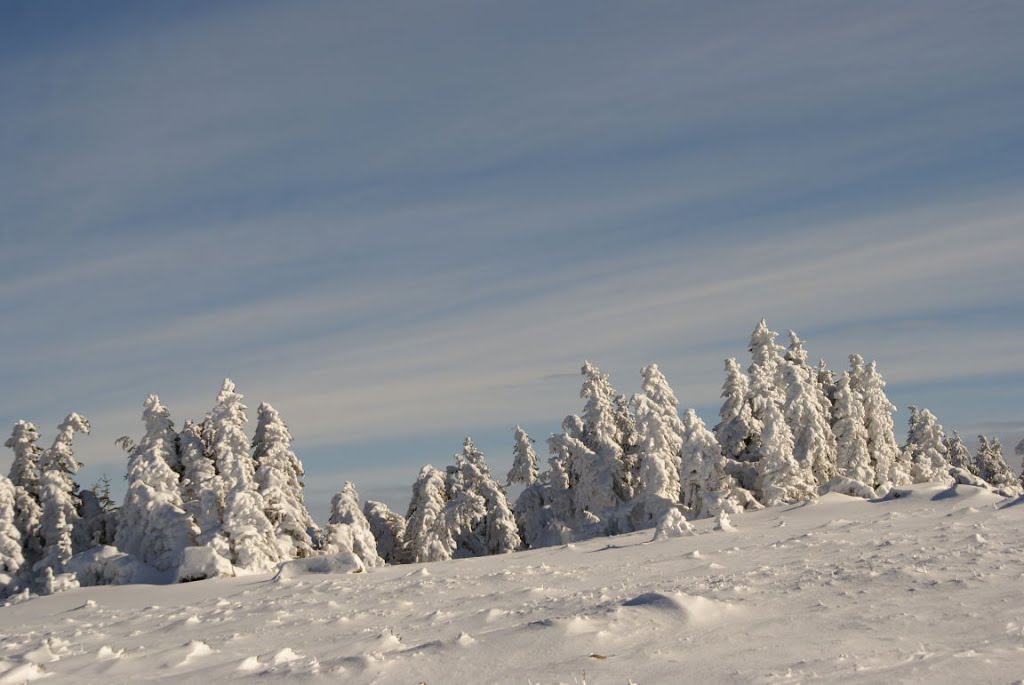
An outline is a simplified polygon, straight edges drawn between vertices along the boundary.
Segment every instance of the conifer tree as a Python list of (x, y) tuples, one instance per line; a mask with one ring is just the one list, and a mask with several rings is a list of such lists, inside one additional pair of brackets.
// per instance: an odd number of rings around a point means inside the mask
[(868, 435), (864, 415), (864, 402), (851, 383), (851, 373), (845, 372), (836, 384), (832, 420), (833, 431), (837, 442), (837, 469), (840, 476), (855, 481), (872, 490), (875, 476), (867, 446)]
[(949, 465), (943, 430), (936, 418), (929, 410), (910, 406), (910, 412), (908, 438), (903, 450), (906, 459), (911, 465), (911, 475), (914, 483), (933, 482), (948, 485), (953, 482), (949, 474)]
[(703, 421), (693, 409), (688, 409), (681, 418), (684, 431), (681, 453), (682, 474), (681, 491), (681, 502), (693, 518), (707, 518), (717, 516), (719, 512), (738, 513), (744, 510), (762, 508), (751, 493), (738, 485), (726, 470), (727, 459), (713, 433), (707, 429)]
[(820, 388), (811, 376), (808, 370), (797, 363), (787, 361), (780, 366), (786, 389), (786, 397), (783, 411), (794, 440), (793, 456), (806, 473), (808, 479), (819, 485), (828, 484), (837, 473), (837, 452), (836, 439), (828, 416), (822, 412), (823, 398)]
[(212, 442), (211, 449), (225, 496), (223, 526), (217, 539), (210, 542), (211, 546), (237, 566), (251, 571), (267, 571), (272, 569), (281, 558), (274, 528), (264, 513), (264, 502), (254, 483), (255, 469), (248, 452), (250, 444), (243, 431), (247, 420), (241, 394), (235, 392), (235, 384), (226, 378), (211, 415)]
[(974, 461), (980, 477), (994, 487), (998, 489), (1016, 489), (1018, 485), (1018, 480), (1013, 473), (1004, 458), (1001, 443), (998, 438), (989, 439), (983, 435), (978, 435), (979, 445)]
[(211, 544), (220, 535), (224, 501), (222, 490), (223, 482), (218, 478), (213, 460), (204, 436), (208, 433), (203, 424), (188, 420), (179, 434), (179, 448), (182, 471), (180, 483), (183, 506), (186, 511), (192, 515), (198, 528), (197, 543), (202, 545)]
[(376, 543), (377, 554), (389, 565), (409, 563), (412, 559), (406, 535), (407, 524), (405, 518), (400, 514), (391, 510), (385, 503), (369, 500), (364, 505), (363, 512), (367, 520)]
[(634, 495), (634, 484), (624, 463), (624, 452), (622, 448), (621, 422), (617, 417), (615, 388), (611, 385), (608, 375), (604, 373), (596, 366), (586, 360), (581, 370), (584, 380), (580, 395), (586, 402), (580, 417), (583, 423), (583, 430), (579, 438), (587, 448), (598, 457), (593, 463), (603, 468), (609, 468), (613, 483), (613, 492), (620, 503), (628, 500)]
[(634, 398), (640, 438), (640, 486), (636, 496), (639, 505), (638, 518), (639, 528), (655, 524), (677, 503), (680, 494), (679, 455), (683, 442), (663, 413), (663, 408), (658, 406), (648, 395), (644, 394)]
[(777, 333), (768, 329), (766, 321), (762, 318), (752, 333), (749, 347), (752, 357), (752, 362), (748, 370), (750, 382), (748, 396), (754, 418), (763, 422), (768, 405), (773, 404), (777, 407), (781, 407), (784, 400), (784, 392), (779, 382), (780, 348), (776, 343)]
[(793, 437), (779, 407), (773, 401), (764, 405), (761, 456), (757, 463), (758, 475), (757, 485), (761, 496), (761, 500), (767, 507), (783, 503), (816, 498), (816, 490), (807, 473), (793, 457)]
[(350, 551), (360, 558), (367, 567), (384, 566), (384, 559), (377, 553), (377, 544), (368, 522), (359, 505), (359, 496), (352, 482), (346, 480), (341, 490), (332, 498), (332, 509), (326, 530), (327, 548), (328, 553), (335, 554), (345, 551)]
[(143, 419), (147, 431), (129, 457), (127, 478), (129, 483), (115, 540), (117, 547), (159, 570), (168, 570), (178, 566), (183, 548), (193, 545), (198, 531), (190, 514), (184, 511), (180, 495), (178, 477), (170, 466), (177, 442), (177, 438), (168, 410), (161, 403), (157, 395), (150, 394), (144, 402)]
[(981, 477), (979, 473), (973, 456), (963, 441), (958, 431), (954, 430), (953, 435), (946, 438), (945, 443), (950, 463), (952, 468), (965, 470), (977, 477)]
[(748, 461), (756, 452), (760, 437), (761, 424), (754, 418), (748, 399), (750, 391), (748, 381), (735, 358), (725, 360), (726, 377), (721, 394), (724, 401), (719, 413), (720, 421), (714, 428), (714, 433), (726, 457), (741, 461)]
[(899, 458), (900, 451), (894, 432), (894, 424), (892, 416), (897, 409), (889, 400), (885, 392), (886, 383), (878, 371), (874, 360), (865, 366), (859, 356), (855, 356), (858, 363), (853, 366), (859, 370), (855, 378), (851, 370), (851, 383), (856, 387), (862, 398), (867, 432), (868, 451), (875, 474), (874, 487), (881, 487), (889, 484), (900, 485), (911, 484), (909, 465)]
[(26, 565), (30, 568), (42, 556), (43, 544), (40, 530), (42, 510), (39, 501), (40, 484), (39, 479), (39, 461), (42, 450), (38, 446), (39, 435), (36, 428), (32, 423), (20, 420), (15, 424), (10, 437), (4, 444), (13, 450), (14, 455), (10, 471), (10, 480), (15, 490), (15, 524), (21, 536), (21, 543)]
[(70, 413), (60, 425), (54, 443), (42, 456), (42, 473), (40, 481), (40, 496), (42, 508), (40, 531), (43, 542), (43, 556), (34, 566), (32, 571), (44, 578), (57, 579), (47, 585), (53, 590), (68, 587), (58, 576), (62, 575), (66, 565), (75, 551), (73, 545), (73, 533), (75, 524), (78, 520), (78, 486), (73, 477), (81, 466), (75, 457), (73, 449), (73, 440), (75, 433), (89, 433), (89, 422), (77, 413)]
[[(303, 485), (302, 478), (304, 474), (303, 466), (291, 448), (292, 438), (279, 413), (269, 403), (261, 403), (258, 410), (258, 420), (253, 442), (254, 456), (257, 466), (255, 478), (260, 493), (264, 501), (264, 513), (274, 527), (276, 536), (282, 543), (281, 555), (285, 558), (304, 558), (313, 555), (313, 544), (309, 531), (315, 529), (315, 524), (304, 503)], [(355, 553), (362, 558), (363, 554)]]
[(824, 396), (828, 401), (828, 411), (830, 411), (834, 400), (834, 396), (836, 380), (834, 372), (829, 369), (824, 359), (819, 358), (819, 362), (814, 371), (816, 380)]
[(406, 533), (413, 560), (417, 562), (436, 561), (450, 559), (455, 547), (455, 542), (446, 526), (444, 511), (448, 499), (444, 474), (432, 466), (427, 464), (421, 470), (413, 487), (413, 492), (406, 518), (407, 522)]
[(538, 475), (537, 455), (532, 445), (533, 441), (527, 433), (517, 424), (514, 436), (515, 444), (513, 450), (514, 461), (507, 477), (507, 485), (519, 483), (529, 486), (536, 482)]
[(458, 521), (458, 527), (451, 529), (457, 545), (473, 556), (505, 553), (514, 551), (522, 545), (517, 526), (503, 490), (490, 476), (485, 457), (474, 445), (470, 437), (466, 437), (461, 453), (455, 455), (455, 465), (447, 470), (447, 488), (450, 500), (446, 506), (449, 521)]
[(0, 598), (4, 597), (9, 590), (13, 590), (17, 585), (25, 560), (22, 550), (21, 534), (16, 525), (16, 488), (8, 478), (0, 475)]

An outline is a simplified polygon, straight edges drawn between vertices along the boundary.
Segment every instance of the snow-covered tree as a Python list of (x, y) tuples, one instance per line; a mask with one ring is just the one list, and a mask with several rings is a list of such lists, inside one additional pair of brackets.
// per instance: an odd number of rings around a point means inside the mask
[(8, 590), (13, 589), (22, 570), (25, 560), (22, 550), (21, 534), (16, 525), (16, 488), (8, 478), (0, 475), (0, 598), (4, 597)]
[(978, 475), (984, 480), (996, 488), (1017, 488), (1018, 480), (1006, 462), (1004, 457), (1001, 443), (998, 438), (989, 439), (983, 435), (978, 435), (979, 446), (974, 460)]
[(749, 347), (752, 357), (752, 362), (748, 370), (750, 386), (748, 392), (748, 396), (754, 418), (763, 422), (768, 404), (774, 404), (779, 408), (784, 402), (784, 393), (779, 381), (780, 347), (775, 341), (778, 334), (768, 329), (765, 319), (761, 319), (752, 333)]
[(850, 373), (846, 372), (840, 377), (835, 387), (832, 417), (832, 428), (837, 442), (837, 469), (840, 476), (854, 481), (873, 491), (875, 476), (867, 444), (868, 435), (864, 415), (864, 403), (858, 392), (852, 386)]
[[(646, 527), (657, 523), (668, 509), (675, 507), (680, 494), (679, 457), (682, 441), (679, 435), (663, 413), (663, 408), (658, 406), (650, 396), (643, 394), (635, 397), (635, 412), (638, 419), (640, 466), (639, 488), (634, 498), (637, 505), (634, 516), (637, 527)], [(679, 431), (683, 430), (680, 422)]]
[(518, 483), (530, 486), (537, 480), (538, 474), (537, 455), (533, 447), (533, 441), (527, 433), (517, 424), (514, 436), (515, 444), (513, 450), (514, 461), (507, 477), (507, 485)]
[(179, 451), (182, 470), (180, 485), (184, 509), (192, 515), (199, 530), (196, 543), (203, 545), (210, 543), (217, 538), (220, 532), (223, 513), (223, 482), (218, 478), (215, 465), (204, 437), (208, 431), (203, 424), (187, 420), (178, 436)]
[[(836, 474), (836, 441), (828, 415), (823, 412), (823, 393), (806, 367), (794, 362), (786, 361), (780, 367), (786, 390), (786, 395), (783, 411), (794, 440), (793, 456), (814, 482), (820, 485), (830, 482)], [(796, 342), (800, 340), (791, 332)]]
[(794, 330), (789, 330), (788, 333), (790, 340), (790, 344), (784, 356), (784, 360), (799, 367), (804, 367), (810, 374), (811, 372), (807, 364), (808, 355), (803, 345), (806, 341), (801, 339)]
[(818, 364), (814, 370), (816, 380), (824, 396), (828, 401), (828, 410), (829, 412), (833, 402), (836, 379), (834, 372), (828, 367), (824, 359), (819, 358)]
[(979, 473), (973, 456), (962, 439), (958, 431), (954, 430), (952, 436), (946, 436), (945, 443), (948, 457), (952, 468), (965, 470), (976, 476), (981, 477)]
[(725, 359), (726, 378), (721, 395), (724, 401), (719, 413), (720, 420), (713, 430), (726, 458), (742, 461), (750, 461), (751, 455), (756, 454), (761, 428), (760, 422), (754, 418), (748, 398), (750, 393), (748, 380), (735, 358)]
[[(502, 488), (490, 476), (485, 457), (474, 445), (471, 439), (467, 436), (461, 453), (455, 455), (455, 466), (449, 468), (447, 474), (447, 487), (451, 501), (446, 506), (459, 514), (453, 520), (460, 520), (460, 527), (453, 533), (458, 546), (474, 556), (513, 552), (521, 546), (517, 525)], [(476, 502), (474, 498), (478, 498), (483, 505), (479, 512), (474, 509)], [(460, 499), (467, 496), (474, 501), (468, 504), (461, 503)]]
[(367, 520), (376, 543), (377, 552), (386, 564), (402, 564), (412, 561), (406, 537), (406, 520), (401, 514), (392, 511), (385, 503), (369, 500), (364, 505), (363, 512)]
[(313, 543), (309, 531), (315, 529), (315, 524), (304, 503), (303, 485), (302, 478), (304, 474), (303, 466), (291, 448), (292, 438), (279, 413), (269, 403), (261, 403), (258, 410), (258, 419), (253, 444), (257, 470), (255, 476), (259, 491), (264, 501), (264, 512), (273, 525), (281, 547), (281, 553), (284, 558), (304, 558), (313, 555)]
[[(89, 433), (89, 422), (77, 413), (70, 413), (60, 425), (53, 445), (43, 453), (41, 460), (42, 471), (39, 490), (42, 508), (40, 531), (43, 542), (43, 556), (33, 567), (34, 573), (45, 577), (47, 568), (54, 579), (62, 575), (66, 564), (74, 553), (73, 540), (74, 527), (78, 519), (78, 486), (73, 476), (81, 467), (73, 452), (73, 440), (76, 433)], [(66, 587), (59, 578), (51, 586), (55, 588)]]
[(225, 492), (223, 522), (218, 538), (207, 543), (240, 568), (256, 571), (270, 571), (281, 559), (274, 527), (266, 517), (263, 499), (255, 486), (255, 470), (253, 461), (249, 456), (249, 442), (243, 429), (247, 420), (241, 394), (235, 392), (235, 384), (229, 379), (225, 379), (211, 415), (211, 428), (213, 435), (210, 445), (220, 481)]
[(580, 395), (586, 401), (581, 416), (583, 429), (579, 438), (586, 447), (599, 458), (593, 462), (604, 468), (611, 468), (611, 476), (613, 480), (613, 493), (621, 503), (628, 500), (633, 496), (634, 486), (630, 472), (625, 466), (622, 444), (621, 424), (616, 403), (616, 392), (607, 375), (587, 360), (580, 369), (584, 379)]
[(39, 501), (39, 460), (42, 450), (38, 446), (39, 435), (34, 425), (26, 421), (18, 421), (5, 445), (13, 450), (14, 455), (10, 471), (10, 480), (15, 490), (15, 524), (21, 535), (21, 543), (26, 563), (30, 567), (41, 557), (43, 548), (43, 542), (40, 532), (42, 510)]
[(705, 518), (717, 516), (718, 512), (738, 513), (749, 508), (762, 508), (751, 493), (739, 486), (726, 470), (727, 460), (713, 433), (707, 429), (703, 421), (693, 409), (688, 409), (681, 419), (684, 431), (681, 452), (681, 502), (693, 518)]
[(773, 402), (767, 402), (763, 409), (763, 428), (761, 436), (761, 457), (757, 463), (758, 474), (757, 485), (763, 503), (768, 507), (787, 502), (799, 501), (815, 498), (817, 493), (808, 471), (801, 467), (793, 456), (793, 437), (779, 406)]
[(127, 478), (129, 483), (125, 499), (120, 511), (120, 520), (115, 541), (118, 548), (159, 570), (169, 570), (179, 565), (183, 549), (194, 544), (198, 530), (190, 514), (184, 511), (180, 495), (178, 477), (170, 465), (174, 460), (177, 437), (168, 411), (155, 394), (151, 394), (144, 400), (143, 419), (147, 431), (129, 457)]
[(445, 525), (444, 512), (448, 499), (444, 473), (430, 465), (426, 465), (421, 470), (413, 487), (413, 492), (406, 518), (406, 535), (413, 560), (417, 562), (436, 561), (450, 559), (455, 547), (455, 541)]
[(547, 440), (550, 452), (557, 457), (557, 464), (566, 468), (565, 491), (569, 493), (568, 502), (573, 510), (573, 528), (580, 521), (606, 521), (603, 533), (618, 532), (608, 530), (609, 523), (615, 520), (620, 501), (616, 495), (615, 482), (620, 465), (608, 452), (596, 453), (568, 430), (560, 434), (554, 434)]
[(953, 483), (949, 471), (949, 465), (943, 430), (936, 418), (928, 409), (919, 409), (911, 405), (910, 412), (908, 438), (903, 450), (906, 459), (911, 465), (911, 475), (914, 483), (935, 482), (947, 485)]
[(877, 369), (876, 363), (872, 361), (865, 366), (860, 356), (854, 355), (851, 366), (856, 369), (856, 377), (851, 370), (851, 383), (860, 394), (863, 402), (867, 437), (868, 450), (875, 476), (873, 487), (881, 487), (890, 483), (896, 485), (908, 485), (911, 481), (909, 464), (900, 458), (900, 451), (894, 432), (894, 424), (892, 416), (897, 409), (889, 400), (885, 392), (886, 383)]
[(332, 498), (331, 513), (325, 533), (327, 542), (326, 551), (333, 554), (345, 551), (350, 551), (360, 558), (367, 567), (383, 566), (386, 561), (378, 554), (377, 544), (368, 521), (359, 505), (359, 496), (352, 482), (346, 481), (340, 491)]

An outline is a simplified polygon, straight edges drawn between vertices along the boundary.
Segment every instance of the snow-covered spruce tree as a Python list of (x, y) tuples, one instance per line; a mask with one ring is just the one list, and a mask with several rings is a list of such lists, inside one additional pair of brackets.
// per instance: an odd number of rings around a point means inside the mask
[(875, 478), (867, 445), (867, 430), (864, 415), (864, 403), (858, 392), (851, 386), (851, 373), (845, 372), (835, 385), (834, 402), (832, 416), (832, 427), (837, 443), (837, 465), (838, 475), (857, 484), (856, 488), (873, 494)]
[(954, 430), (952, 436), (947, 436), (945, 440), (945, 444), (951, 467), (955, 469), (963, 469), (975, 476), (981, 477), (976, 465), (974, 457), (963, 441), (958, 431)]
[[(34, 565), (33, 570), (37, 577), (44, 579), (43, 588), (66, 589), (71, 583), (60, 578), (67, 563), (76, 551), (73, 546), (73, 533), (78, 517), (78, 486), (73, 477), (81, 465), (74, 456), (73, 441), (75, 433), (89, 433), (89, 422), (77, 413), (70, 413), (60, 425), (53, 445), (43, 453), (41, 460), (40, 496), (42, 509), (40, 531), (43, 542), (42, 558)], [(52, 582), (46, 583), (45, 578), (53, 578)]]
[(235, 391), (235, 384), (229, 379), (225, 379), (211, 415), (212, 438), (211, 449), (219, 476), (225, 490), (223, 525), (218, 537), (207, 543), (238, 567), (254, 571), (269, 571), (281, 560), (275, 530), (265, 514), (263, 498), (255, 487), (253, 462), (249, 455), (249, 442), (243, 430), (247, 419), (241, 395)]
[(514, 438), (515, 442), (513, 450), (514, 461), (507, 477), (507, 485), (518, 483), (530, 486), (537, 480), (538, 474), (537, 455), (533, 447), (533, 440), (518, 424), (515, 429)]
[(983, 435), (978, 435), (979, 445), (974, 461), (980, 477), (994, 487), (998, 489), (1007, 489), (1014, 490), (1018, 489), (1018, 480), (1006, 462), (1004, 457), (1001, 443), (998, 438), (989, 439)]
[(184, 509), (192, 515), (198, 528), (197, 543), (203, 546), (210, 543), (220, 534), (223, 511), (223, 494), (221, 490), (223, 484), (217, 475), (214, 463), (204, 438), (204, 424), (187, 420), (178, 437), (180, 458), (182, 469), (180, 486)]
[(780, 346), (776, 344), (777, 333), (768, 329), (766, 321), (762, 318), (752, 333), (749, 347), (752, 357), (752, 362), (748, 370), (750, 386), (748, 392), (748, 396), (754, 418), (763, 422), (767, 407), (771, 403), (781, 408), (784, 400), (784, 391), (780, 384), (779, 367), (781, 362), (780, 353)]
[[(264, 513), (273, 525), (278, 539), (281, 543), (282, 558), (304, 558), (313, 555), (313, 543), (309, 531), (315, 530), (316, 526), (304, 503), (303, 485), (302, 478), (304, 474), (303, 466), (291, 448), (292, 438), (279, 413), (269, 403), (261, 403), (258, 409), (258, 420), (253, 442), (254, 456), (257, 466), (255, 477), (259, 491), (264, 501)], [(355, 553), (362, 558), (363, 554)]]
[(769, 402), (764, 405), (763, 428), (761, 436), (761, 458), (757, 461), (758, 477), (757, 485), (761, 496), (761, 501), (767, 506), (772, 506), (787, 502), (801, 501), (815, 498), (818, 494), (809, 474), (793, 457), (793, 437), (780, 408), (773, 402)]
[(18, 582), (25, 560), (22, 550), (21, 534), (16, 525), (16, 488), (8, 478), (0, 475), (0, 599), (4, 598), (9, 592), (18, 586)]
[[(748, 380), (735, 358), (725, 360), (726, 379), (720, 396), (725, 400), (719, 412), (720, 420), (713, 430), (726, 458), (734, 462), (749, 462), (755, 458), (760, 443), (761, 422), (754, 418), (748, 398), (750, 394)], [(756, 478), (756, 468), (743, 468), (739, 463), (733, 463), (728, 471), (736, 477), (741, 486), (748, 489), (753, 488)]]
[[(446, 507), (456, 512), (449, 515), (449, 519), (461, 521), (459, 528), (453, 530), (457, 548), (472, 556), (490, 555), (512, 552), (520, 547), (521, 543), (516, 522), (501, 486), (491, 478), (484, 455), (475, 447), (471, 439), (467, 436), (461, 453), (455, 455), (455, 465), (447, 469), (447, 487), (450, 499)], [(483, 506), (477, 513), (475, 499), (470, 504), (464, 504), (460, 501), (464, 496), (479, 499)]]
[(859, 371), (854, 383), (861, 395), (864, 407), (869, 453), (875, 474), (874, 487), (881, 487), (890, 485), (907, 485), (911, 483), (910, 464), (901, 459), (901, 452), (894, 433), (894, 424), (892, 416), (897, 409), (889, 400), (885, 392), (886, 383), (877, 369), (876, 362), (872, 361)]
[(749, 491), (742, 488), (726, 471), (727, 460), (713, 433), (707, 429), (703, 421), (693, 409), (688, 409), (681, 419), (684, 430), (681, 455), (683, 479), (681, 483), (681, 502), (693, 518), (707, 518), (717, 516), (719, 512), (738, 513), (747, 509), (760, 509), (760, 505)]
[(671, 441), (674, 454), (671, 464), (676, 473), (676, 479), (681, 478), (680, 469), (679, 454), (683, 436), (685, 431), (678, 412), (679, 402), (667, 380), (656, 364), (649, 364), (642, 369), (642, 394), (649, 400), (650, 404), (661, 416), (667, 430), (671, 431), (676, 437)]
[(647, 394), (640, 394), (635, 397), (635, 411), (640, 439), (640, 478), (638, 491), (634, 497), (633, 524), (637, 529), (655, 525), (678, 501), (680, 492), (679, 457), (682, 441), (662, 412), (662, 407), (657, 406)]
[(371, 532), (376, 542), (377, 553), (383, 559), (385, 563), (391, 565), (408, 563), (412, 560), (406, 536), (406, 520), (401, 514), (392, 511), (385, 503), (369, 500), (364, 505), (363, 512), (369, 524)]
[(581, 369), (584, 380), (579, 396), (587, 401), (580, 416), (583, 423), (583, 429), (579, 439), (593, 452), (598, 456), (598, 463), (608, 467), (612, 467), (613, 491), (619, 503), (627, 501), (633, 496), (635, 484), (631, 470), (626, 467), (622, 445), (621, 419), (617, 414), (616, 398), (617, 394), (607, 375), (589, 361), (585, 361)]
[(41, 516), (42, 512), (38, 496), (39, 490), (39, 460), (42, 450), (38, 446), (39, 435), (33, 423), (19, 420), (15, 425), (10, 437), (4, 444), (13, 450), (14, 455), (10, 471), (10, 480), (15, 490), (15, 524), (21, 535), (21, 543), (26, 565), (29, 569), (42, 556), (43, 542), (40, 532)]
[(564, 492), (569, 496), (563, 498), (563, 503), (572, 507), (572, 515), (562, 520), (583, 537), (624, 532), (619, 510), (621, 502), (616, 494), (615, 481), (621, 463), (607, 453), (596, 453), (569, 431), (559, 434), (554, 434), (547, 440), (550, 452), (556, 456), (558, 464), (567, 467)]
[(806, 341), (801, 339), (796, 332), (790, 329), (788, 333), (790, 340), (790, 344), (784, 356), (784, 361), (791, 363), (806, 370), (808, 374), (814, 373), (807, 364), (808, 355), (803, 346)]
[(368, 521), (360, 507), (358, 494), (353, 483), (347, 480), (340, 491), (332, 499), (331, 512), (325, 533), (326, 541), (326, 553), (333, 554), (348, 551), (359, 557), (367, 567), (382, 567), (386, 561), (377, 553), (377, 544)]
[(830, 417), (822, 411), (824, 395), (806, 367), (787, 361), (780, 366), (786, 389), (786, 396), (783, 411), (794, 440), (793, 455), (808, 476), (817, 485), (825, 485), (837, 474), (837, 454), (836, 439), (831, 426)]
[(168, 410), (153, 393), (144, 400), (142, 417), (147, 432), (129, 456), (127, 477), (128, 487), (120, 513), (115, 543), (117, 547), (142, 562), (162, 571), (173, 569), (180, 565), (183, 548), (193, 545), (199, 531), (191, 515), (185, 512), (181, 499), (177, 474), (171, 468), (176, 446), (176, 435)]
[(450, 559), (455, 547), (455, 541), (445, 525), (444, 512), (448, 499), (444, 473), (429, 464), (422, 468), (414, 485), (407, 516), (406, 537), (408, 541), (413, 561), (418, 562), (437, 561)]
[(943, 430), (936, 418), (928, 409), (919, 409), (911, 405), (910, 412), (908, 438), (903, 450), (905, 460), (911, 464), (911, 475), (914, 483), (934, 482), (946, 485), (953, 483), (949, 471), (949, 465)]
[(835, 374), (827, 365), (824, 359), (819, 358), (818, 364), (814, 370), (816, 380), (824, 396), (828, 402), (828, 412), (833, 404), (836, 380)]

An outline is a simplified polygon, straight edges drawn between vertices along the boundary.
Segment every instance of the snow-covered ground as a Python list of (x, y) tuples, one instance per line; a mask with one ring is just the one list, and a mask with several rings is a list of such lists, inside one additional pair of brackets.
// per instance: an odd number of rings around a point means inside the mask
[(735, 532), (712, 530), (713, 521), (696, 522), (696, 535), (651, 542), (651, 531), (508, 555), (376, 569), (349, 575), (302, 575), (277, 582), (267, 575), (212, 580), (172, 586), (87, 587), (0, 608), (0, 684), (44, 677), (47, 682), (208, 682), (287, 679), (349, 683), (560, 683), (801, 682), (819, 680), (851, 682), (1008, 683), (1024, 678), (1024, 544), (1024, 506), (963, 484), (951, 490), (921, 484), (907, 489), (908, 496), (877, 503), (830, 493), (817, 501), (734, 516)]

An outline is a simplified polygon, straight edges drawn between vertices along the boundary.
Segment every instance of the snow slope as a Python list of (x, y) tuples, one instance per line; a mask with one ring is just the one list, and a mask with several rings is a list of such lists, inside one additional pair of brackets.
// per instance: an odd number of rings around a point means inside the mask
[(44, 677), (47, 682), (226, 682), (252, 679), (368, 683), (526, 683), (831, 682), (1011, 682), (1024, 678), (1024, 604), (1020, 601), (1024, 554), (1020, 540), (1024, 508), (981, 489), (961, 485), (951, 489), (915, 485), (901, 498), (876, 503), (830, 493), (815, 503), (779, 507), (733, 517), (736, 532), (712, 531), (712, 521), (696, 522), (697, 535), (650, 542), (652, 531), (503, 556), (383, 568), (347, 575), (302, 575), (277, 582), (268, 575), (203, 581), (184, 585), (84, 588), (0, 608), (0, 684)]

